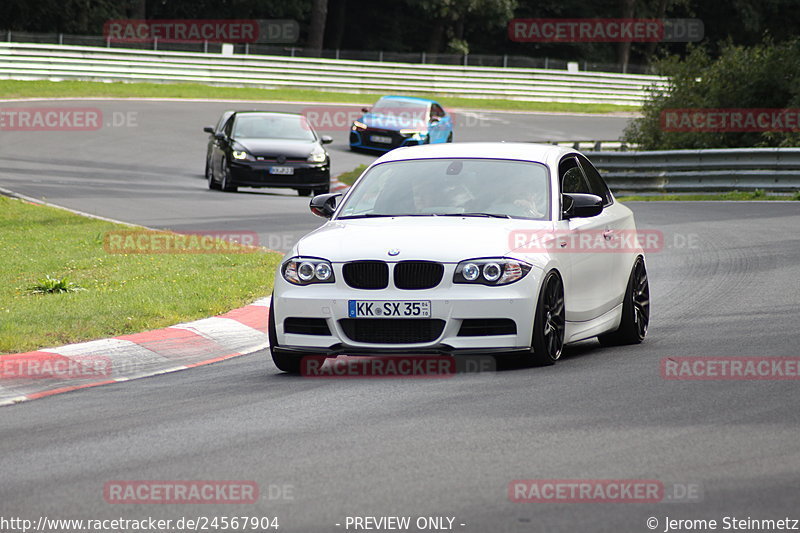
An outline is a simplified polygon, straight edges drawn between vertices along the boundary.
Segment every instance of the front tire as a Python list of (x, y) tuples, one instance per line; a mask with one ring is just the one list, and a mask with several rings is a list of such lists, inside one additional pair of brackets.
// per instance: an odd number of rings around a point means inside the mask
[(276, 326), (274, 316), (274, 304), (273, 306), (274, 297), (270, 299), (268, 326), (268, 334), (270, 346), (269, 349), (275, 366), (281, 371), (292, 374), (299, 374), (302, 360), (301, 357), (283, 354), (279, 352), (276, 352), (275, 348), (278, 348)]
[(563, 283), (560, 277), (555, 271), (551, 271), (546, 277), (541, 289), (537, 306), (533, 331), (531, 362), (538, 366), (545, 366), (554, 364), (562, 355), (565, 335), (565, 309)]
[(219, 190), (220, 186), (215, 182), (213, 174), (207, 160), (205, 168), (205, 176), (207, 180), (208, 184), (208, 188), (211, 190)]
[(511, 369), (523, 366), (546, 366), (553, 365), (560, 357), (563, 351), (565, 327), (565, 312), (563, 283), (557, 272), (551, 271), (544, 280), (538, 299), (534, 317), (533, 333), (531, 341), (531, 351), (520, 355), (497, 356), (496, 360), (498, 369)]
[(649, 324), (650, 308), (649, 283), (643, 258), (639, 256), (635, 262), (629, 278), (623, 302), (621, 323), (617, 330), (597, 336), (602, 346), (614, 346), (636, 344), (641, 343), (646, 335)]
[(238, 192), (238, 187), (230, 183), (230, 172), (227, 161), (223, 161), (222, 167), (222, 180), (220, 186), (221, 190), (227, 192)]

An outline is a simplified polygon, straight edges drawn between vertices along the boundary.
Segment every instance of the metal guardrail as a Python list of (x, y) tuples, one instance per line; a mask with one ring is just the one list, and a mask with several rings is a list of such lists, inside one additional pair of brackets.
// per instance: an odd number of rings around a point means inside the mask
[(748, 191), (759, 189), (771, 192), (792, 192), (800, 190), (800, 148), (743, 148), (735, 149), (678, 150), (660, 151), (606, 152), (585, 152), (587, 156), (598, 169), (613, 191), (649, 192)]
[(430, 93), (478, 98), (499, 98), (536, 101), (640, 105), (647, 96), (647, 89), (652, 85), (664, 86), (667, 82), (659, 76), (630, 74), (574, 72), (524, 68), (506, 68), (376, 62), (311, 58), (139, 50), (81, 46), (22, 43), (0, 43), (0, 79), (71, 79), (109, 81), (189, 82), (204, 84), (269, 88), (292, 87), (355, 92), (377, 92)]

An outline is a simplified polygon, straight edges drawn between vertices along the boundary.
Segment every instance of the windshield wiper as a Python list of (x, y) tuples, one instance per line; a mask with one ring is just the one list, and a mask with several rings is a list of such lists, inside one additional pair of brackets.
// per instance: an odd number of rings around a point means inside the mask
[(450, 216), (473, 217), (479, 217), (500, 218), (504, 218), (508, 219), (512, 217), (511, 216), (504, 214), (489, 213), (479, 212), (473, 212), (469, 213), (455, 213), (439, 214), (435, 216)]
[(428, 216), (432, 216), (427, 214), (401, 214), (403, 213), (395, 214), (385, 214), (367, 213), (362, 214), (340, 216), (336, 219), (344, 219), (367, 218), (392, 217), (409, 217)]
[(336, 219), (346, 219), (367, 218), (390, 217), (396, 216), (397, 215), (382, 214), (367, 213), (363, 214), (351, 215), (340, 216)]

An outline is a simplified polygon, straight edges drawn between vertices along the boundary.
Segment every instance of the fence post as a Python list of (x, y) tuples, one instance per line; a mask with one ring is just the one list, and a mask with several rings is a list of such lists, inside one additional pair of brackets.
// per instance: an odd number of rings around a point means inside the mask
[(204, 53), (208, 53), (208, 41), (206, 40), (204, 40), (204, 45), (203, 49)]
[(246, 42), (245, 45), (245, 49), (244, 51), (245, 55), (249, 55), (249, 42)]
[(549, 58), (547, 57), (545, 57), (545, 61), (544, 68), (547, 69), (549, 68)]
[(340, 58), (340, 49), (337, 48), (335, 51), (335, 56), (336, 60), (339, 60)]
[(7, 40), (8, 42), (12, 42), (12, 35), (11, 30), (8, 30), (7, 33)]
[(156, 37), (154, 37), (153, 45), (153, 49), (157, 51), (158, 49), (158, 38)]
[(58, 43), (59, 45), (63, 45), (63, 33), (59, 33)]
[(383, 50), (379, 51), (379, 62), (383, 62), (383, 51), (381, 51)]
[(106, 40), (106, 47), (109, 48), (111, 47), (111, 41), (110, 37), (107, 37)]
[(508, 58), (507, 54), (504, 54), (503, 57), (503, 68), (507, 68), (508, 64)]
[(424, 51), (422, 51), (421, 56), (421, 63), (424, 64), (426, 63), (426, 52)]
[(468, 65), (468, 54), (464, 54), (464, 56), (463, 65), (466, 66)]

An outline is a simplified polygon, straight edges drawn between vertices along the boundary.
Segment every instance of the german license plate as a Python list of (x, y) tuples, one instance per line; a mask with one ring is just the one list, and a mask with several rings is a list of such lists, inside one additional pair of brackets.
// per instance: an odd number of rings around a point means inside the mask
[(269, 173), (275, 175), (293, 175), (294, 171), (294, 167), (279, 167), (275, 166), (269, 168)]
[(348, 316), (351, 318), (429, 318), (431, 314), (430, 311), (430, 301), (370, 301), (348, 300)]
[(369, 137), (371, 141), (376, 143), (391, 144), (393, 138), (386, 136), (373, 135)]

